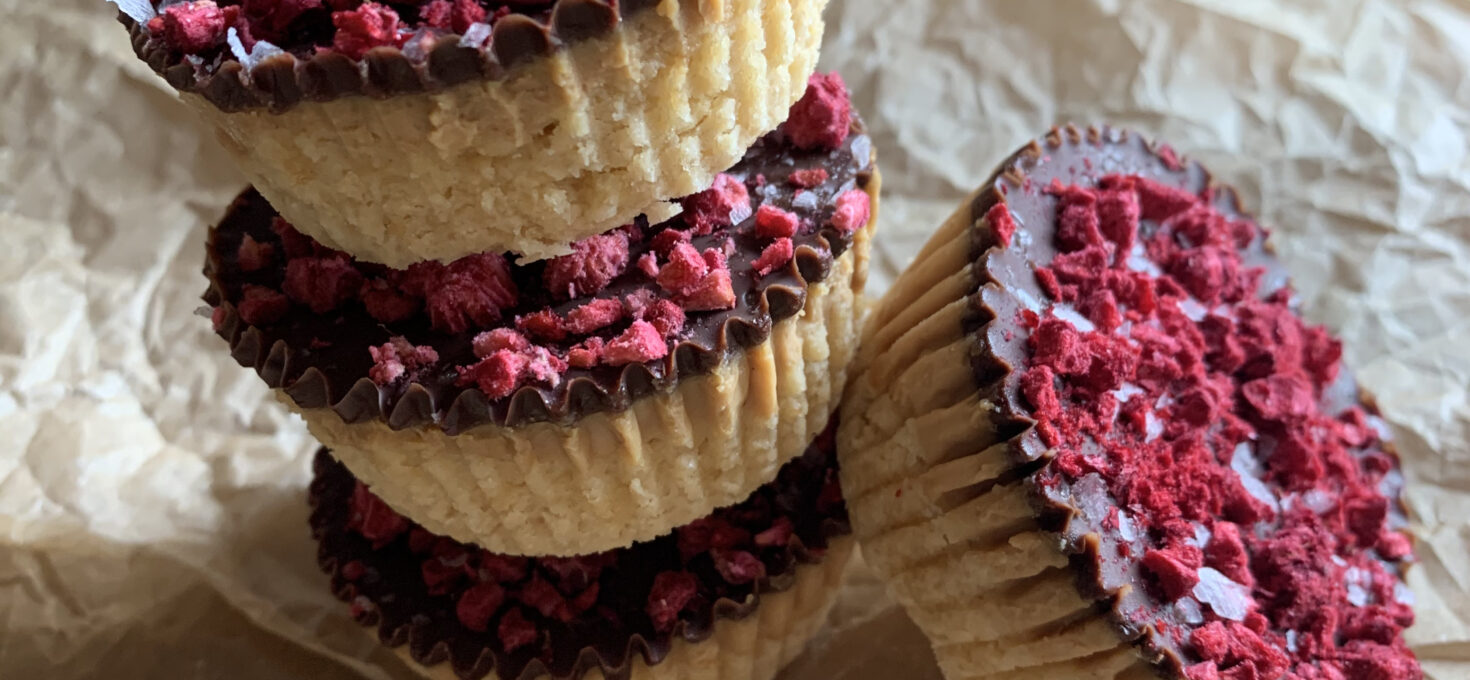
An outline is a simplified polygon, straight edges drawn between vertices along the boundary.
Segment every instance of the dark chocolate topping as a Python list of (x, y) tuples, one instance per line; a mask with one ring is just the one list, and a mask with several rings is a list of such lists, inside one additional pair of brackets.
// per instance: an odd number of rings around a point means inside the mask
[[(635, 663), (654, 665), (664, 661), (677, 637), (696, 644), (708, 638), (723, 620), (739, 620), (756, 610), (763, 595), (791, 589), (800, 570), (822, 562), (830, 540), (851, 532), (838, 486), (830, 430), (802, 456), (784, 465), (777, 477), (740, 504), (716, 511), (708, 518), (655, 540), (595, 556), (588, 561), (600, 566), (588, 583), (568, 583), (553, 566), (539, 559), (507, 558), (520, 574), (491, 577), (486, 562), (502, 559), (430, 534), (397, 517), (390, 536), (370, 541), (353, 523), (357, 479), (323, 449), (313, 462), (316, 476), (310, 488), (311, 522), (321, 568), (331, 576), (334, 595), (353, 605), (353, 616), (362, 624), (376, 627), (380, 641), (389, 646), (407, 645), (413, 659), (428, 666), (448, 661), (457, 677), (472, 680), (493, 676), (503, 679), (580, 678), (595, 667), (607, 678), (629, 678)], [(698, 593), (678, 610), (676, 623), (658, 627), (647, 610), (657, 576), (673, 572), (692, 575)], [(488, 577), (506, 597), (482, 614), (483, 632), (466, 626), (456, 607), (467, 591)], [(533, 579), (554, 584), (570, 603), (591, 588), (594, 602), (580, 602), (576, 614), (543, 615), (527, 592)], [(765, 576), (734, 584), (714, 561), (730, 551), (758, 559)], [(535, 641), (507, 649), (498, 625), (515, 608), (536, 631)], [(431, 592), (423, 564), (468, 565), (436, 576), (437, 592)]]
[[(748, 186), (753, 209), (763, 205), (778, 206), (802, 218), (790, 262), (761, 278), (751, 268), (767, 242), (754, 235), (756, 216), (692, 240), (700, 251), (734, 238), (728, 262), (736, 299), (733, 310), (688, 312), (684, 332), (672, 341), (668, 356), (650, 362), (568, 369), (555, 387), (524, 384), (507, 397), (492, 400), (472, 385), (459, 386), (455, 367), (476, 363), (472, 345), (475, 335), (494, 326), (453, 333), (436, 331), (422, 312), (400, 323), (380, 324), (355, 299), (321, 315), (297, 303), (276, 322), (249, 325), (237, 310), (246, 284), (280, 291), (284, 273), (280, 260), (257, 271), (243, 272), (236, 253), (245, 236), (283, 251), (279, 236), (270, 229), (276, 213), (258, 193), (248, 189), (232, 204), (218, 226), (210, 230), (205, 273), (211, 283), (203, 298), (216, 308), (216, 329), (241, 365), (254, 368), (271, 387), (283, 389), (301, 408), (331, 408), (349, 424), (380, 419), (396, 429), (435, 424), (451, 435), (487, 422), (510, 427), (536, 422), (569, 423), (591, 412), (625, 410), (636, 399), (671, 387), (684, 377), (709, 373), (729, 355), (767, 340), (773, 324), (792, 317), (805, 305), (808, 285), (824, 280), (853, 237), (830, 226), (836, 196), (868, 186), (874, 166), (871, 143), (855, 117), (851, 134), (837, 150), (799, 150), (788, 144), (780, 130), (760, 139), (728, 173)], [(652, 226), (640, 217), (627, 269), (599, 293), (566, 301), (553, 300), (541, 285), (543, 262), (511, 268), (521, 299), (516, 307), (505, 310), (500, 327), (512, 327), (513, 318), (549, 307), (560, 315), (595, 298), (619, 298), (641, 290), (667, 295), (634, 265), (663, 227), (683, 228), (682, 215), (667, 222)], [(433, 346), (440, 360), (412, 377), (380, 385), (367, 377), (374, 363), (367, 350), (400, 335), (416, 346)], [(786, 181), (795, 170), (825, 169), (826, 179), (804, 190)], [(574, 341), (550, 348), (562, 353)]]
[[(1170, 148), (1152, 144), (1137, 135), (1103, 126), (1082, 130), (1068, 126), (1030, 144), (1002, 164), (971, 202), (975, 288), (966, 327), (976, 341), (972, 367), (983, 397), (998, 406), (994, 419), (999, 436), (1008, 440), (1018, 475), (1024, 475), (1044, 528), (1057, 533), (1078, 577), (1081, 594), (1106, 603), (1122, 637), (1138, 645), (1143, 656), (1171, 678), (1183, 678), (1187, 667), (1200, 661), (1190, 648), (1188, 632), (1202, 624), (1202, 604), (1192, 596), (1167, 601), (1151, 587), (1139, 560), (1151, 546), (1146, 532), (1118, 527), (1119, 503), (1096, 473), (1072, 479), (1054, 470), (1058, 451), (1044, 442), (1020, 382), (1032, 362), (1031, 327), (1019, 321), (1027, 314), (1040, 314), (1053, 303), (1036, 273), (1056, 260), (1060, 199), (1049, 187), (1096, 187), (1103, 176), (1137, 176), (1200, 196), (1228, 220), (1250, 223), (1255, 235), (1240, 252), (1244, 267), (1260, 269), (1259, 298), (1289, 293), (1288, 275), (1267, 244), (1266, 235), (1241, 209), (1234, 189), (1216, 184), (1200, 164), (1178, 158)], [(1381, 451), (1393, 460), (1393, 469), (1384, 477), (1379, 491), (1390, 500), (1388, 528), (1401, 530), (1407, 522), (1400, 498), (1402, 478), (1391, 442), (1378, 441), (1375, 448), (1355, 448), (1348, 453), (1358, 462)], [(1358, 406), (1376, 421), (1377, 409), (1344, 370), (1321, 395), (1320, 411), (1334, 417)], [(979, 225), (1001, 205), (1014, 222), (1014, 233), (1003, 238)], [(1400, 580), (1408, 560), (1373, 558)], [(1080, 448), (1083, 455), (1103, 455), (1096, 441), (1090, 440)], [(1144, 219), (1140, 227), (1140, 238), (1155, 225)], [(1256, 531), (1273, 532), (1271, 523), (1261, 523)], [(1238, 470), (1242, 477), (1263, 472)]]
[(489, 8), (506, 7), (512, 12), (490, 24), (474, 24), (466, 36), (447, 30), (428, 30), (402, 47), (382, 46), (371, 48), (359, 60), (331, 50), (316, 50), (314, 45), (293, 46), (246, 67), (226, 44), (204, 55), (186, 55), (174, 50), (149, 31), (147, 25), (120, 11), (119, 20), (129, 31), (134, 52), (178, 91), (199, 94), (225, 112), (236, 112), (261, 108), (280, 113), (304, 101), (322, 102), (346, 96), (363, 95), (376, 98), (438, 90), (472, 80), (498, 80), (506, 78), (511, 69), (579, 41), (599, 37), (619, 28), (627, 18), (657, 5), (656, 0), (548, 0), (544, 2), (488, 2)]

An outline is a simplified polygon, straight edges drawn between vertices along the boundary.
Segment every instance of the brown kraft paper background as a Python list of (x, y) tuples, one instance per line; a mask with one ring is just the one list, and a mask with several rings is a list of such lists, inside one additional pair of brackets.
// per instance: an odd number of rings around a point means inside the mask
[[(328, 591), (306, 528), (304, 493), (313, 441), (253, 375), (237, 366), (200, 316), (202, 237), (243, 182), (158, 77), (133, 57), (112, 8), (101, 0), (0, 0), (0, 394), (0, 678), (410, 678), (408, 670), (368, 639)], [(1420, 621), (1409, 635), (1433, 680), (1470, 679), (1470, 61), (1470, 4), (1450, 0), (891, 0), (832, 0), (822, 67), (842, 71), (881, 151), (886, 191), (871, 292), (881, 292), (945, 215), (1005, 154), (1054, 123), (1110, 121), (1142, 130), (1211, 165), (1275, 231), (1275, 243), (1295, 275), (1308, 315), (1347, 339), (1346, 361), (1379, 397), (1405, 458), (1422, 562), (1411, 575)], [(857, 569), (828, 629), (783, 677), (787, 680), (938, 678), (927, 645), (866, 570)]]

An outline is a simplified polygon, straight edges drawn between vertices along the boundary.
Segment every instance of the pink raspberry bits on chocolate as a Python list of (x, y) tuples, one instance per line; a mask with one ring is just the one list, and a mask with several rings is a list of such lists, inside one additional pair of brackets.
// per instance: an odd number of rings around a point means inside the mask
[(733, 308), (736, 302), (731, 275), (728, 269), (719, 269), (708, 273), (695, 287), (676, 296), (676, 300), (688, 311), (714, 311)]
[(840, 75), (834, 72), (826, 74), (812, 74), (805, 94), (790, 110), (788, 119), (781, 127), (793, 144), (802, 149), (834, 149), (842, 145), (850, 130), (852, 108), (847, 89)]
[(620, 230), (609, 234), (593, 236), (573, 244), (573, 253), (552, 259), (547, 265), (543, 275), (543, 281), (547, 289), (560, 299), (569, 299), (597, 294), (626, 269), (629, 261), (629, 242), (626, 234)]
[(350, 517), (347, 526), (373, 542), (374, 546), (380, 548), (393, 540), (409, 528), (409, 521), (394, 511), (375, 495), (371, 493), (367, 487), (359, 482), (355, 487), (351, 498)]
[(615, 366), (649, 361), (667, 356), (669, 350), (661, 332), (652, 324), (646, 321), (634, 321), (620, 336), (608, 342), (602, 354), (603, 363)]
[(369, 314), (375, 320), (383, 324), (395, 323), (409, 319), (419, 312), (423, 302), (418, 298), (404, 294), (385, 279), (373, 279), (365, 282), (359, 292), (359, 297)]
[(238, 7), (221, 8), (212, 0), (197, 0), (168, 6), (162, 10), (160, 26), (164, 41), (174, 49), (187, 54), (203, 52), (224, 43), (228, 27), (234, 23), (239, 11)]
[(456, 614), (459, 621), (469, 629), (478, 632), (487, 632), (491, 618), (501, 606), (505, 598), (504, 590), (497, 583), (480, 583), (463, 592), (460, 596), (456, 606)]
[(413, 265), (406, 272), (402, 286), (407, 293), (424, 296), (431, 323), (435, 329), (452, 333), (464, 332), (473, 325), (486, 326), (496, 322), (501, 318), (502, 310), (515, 305), (518, 299), (518, 291), (511, 277), (508, 262), (499, 254), (485, 253), (461, 258), (446, 266), (435, 262), (426, 262)]
[(755, 232), (758, 237), (770, 239), (789, 238), (795, 235), (800, 225), (800, 218), (791, 212), (770, 204), (762, 204), (756, 213), (756, 227)]
[(365, 2), (354, 10), (333, 12), (332, 20), (337, 29), (333, 41), (333, 49), (355, 59), (360, 59), (373, 47), (396, 45), (398, 41), (399, 16), (392, 8), (375, 2)]
[(778, 238), (765, 248), (757, 259), (751, 264), (757, 276), (763, 277), (784, 266), (792, 260), (794, 249), (792, 240), (788, 238)]
[(486, 357), (497, 351), (504, 350), (519, 352), (531, 349), (531, 344), (520, 332), (507, 328), (499, 328), (478, 334), (473, 340), (472, 345), (474, 353), (477, 357)]
[(866, 191), (859, 189), (852, 189), (843, 193), (837, 198), (835, 211), (831, 218), (830, 223), (839, 233), (846, 235), (851, 234), (866, 225), (870, 218), (870, 198)]
[(670, 251), (667, 262), (661, 267), (657, 277), (657, 282), (665, 291), (676, 294), (696, 287), (709, 271), (709, 266), (699, 252), (690, 244), (681, 242), (676, 244)]
[(829, 179), (829, 173), (825, 168), (819, 167), (814, 168), (800, 169), (792, 171), (788, 177), (787, 182), (792, 185), (801, 188), (810, 189), (819, 186)]
[(356, 297), (364, 281), (362, 274), (343, 256), (334, 255), (323, 257), (304, 257), (292, 259), (287, 263), (283, 291), (295, 301), (309, 306), (314, 313), (321, 314), (333, 310), (345, 302)]
[(263, 243), (255, 241), (248, 233), (242, 240), (237, 250), (237, 259), (240, 270), (246, 272), (252, 272), (259, 271), (274, 262), (275, 246), (270, 243)]
[(474, 384), (489, 398), (495, 399), (509, 396), (520, 383), (521, 377), (529, 362), (523, 354), (508, 350), (501, 350), (495, 352), (470, 367), (458, 367), (459, 375), (458, 383), (462, 385)]
[(379, 385), (390, 384), (404, 375), (421, 369), (436, 363), (439, 359), (437, 351), (431, 346), (415, 346), (402, 337), (392, 337), (390, 342), (380, 346), (369, 347), (369, 352), (374, 362), (373, 366), (369, 371), (369, 378)]
[(698, 583), (694, 576), (686, 572), (670, 572), (659, 573), (655, 578), (652, 590), (649, 596), (646, 609), (655, 629), (660, 632), (666, 632), (672, 630), (681, 611), (694, 599), (698, 592)]
[(717, 229), (742, 222), (752, 214), (749, 192), (743, 182), (728, 174), (722, 173), (717, 176), (711, 188), (680, 200), (684, 209), (683, 218), (690, 227), (694, 235), (706, 235)]
[(252, 284), (244, 285), (242, 298), (236, 305), (237, 312), (242, 320), (251, 325), (262, 325), (278, 322), (290, 308), (290, 300), (280, 292)]
[(586, 335), (616, 323), (624, 318), (625, 311), (622, 301), (604, 298), (590, 301), (568, 312), (566, 319), (566, 327), (568, 331), (576, 335)]
[(519, 607), (509, 609), (502, 618), (497, 630), (498, 636), (504, 648), (509, 652), (531, 644), (537, 640), (539, 636), (536, 626), (524, 616)]

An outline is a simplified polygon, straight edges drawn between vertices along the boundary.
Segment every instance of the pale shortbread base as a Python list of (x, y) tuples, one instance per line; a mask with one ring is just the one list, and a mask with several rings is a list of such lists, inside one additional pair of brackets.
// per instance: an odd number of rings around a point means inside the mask
[[(660, 663), (650, 666), (635, 655), (629, 680), (769, 680), (799, 655), (811, 637), (820, 629), (839, 594), (845, 569), (854, 551), (855, 541), (848, 536), (832, 541), (828, 553), (820, 564), (799, 566), (793, 587), (784, 591), (763, 595), (751, 616), (738, 620), (716, 619), (711, 637), (696, 643), (676, 638), (669, 653)], [(460, 680), (448, 663), (425, 667), (412, 659), (405, 645), (394, 650), (403, 662), (429, 680)], [(605, 680), (600, 669), (592, 669), (582, 680)]]
[(520, 253), (537, 258), (568, 252), (568, 243), (630, 222), (642, 212), (660, 220), (673, 214), (667, 201), (710, 187), (716, 173), (733, 166), (759, 136), (777, 127), (804, 92), (822, 39), (824, 0), (663, 0), (658, 7), (636, 14), (608, 36), (578, 43), (515, 69), (506, 80), (463, 83), (440, 92), (378, 99), (350, 97), (324, 102), (304, 102), (279, 115), (259, 110), (226, 114), (198, 95), (183, 96), (209, 123), (255, 187), (300, 231), (360, 259), (400, 267), (425, 259), (447, 260), (484, 251)]
[(1079, 594), (1058, 537), (1040, 530), (1022, 483), (998, 484), (998, 478), (1013, 466), (988, 419), (995, 406), (980, 399), (969, 361), (973, 342), (962, 326), (974, 280), (971, 270), (969, 201), (943, 225), (874, 312), (842, 411), (838, 442), (842, 481), (854, 527), (867, 559), (887, 580), (891, 592), (931, 640), (943, 672), (948, 680), (1044, 678), (1051, 680), (1154, 678), (1154, 672), (1095, 605)]
[(302, 410), (283, 395), (280, 399), (303, 415), (312, 434), (391, 507), (432, 531), (499, 553), (529, 555), (573, 555), (613, 549), (654, 538), (741, 500), (774, 478), (780, 466), (802, 453), (827, 424), (840, 399), (863, 318), (862, 296), (880, 181), (876, 175), (870, 184), (874, 218), (854, 235), (852, 247), (834, 262), (829, 278), (808, 288), (806, 307), (796, 316), (774, 324), (768, 341), (731, 355), (712, 374), (683, 379), (670, 391), (639, 399), (626, 412), (589, 414), (569, 426), (541, 423), (515, 428), (486, 425), (450, 437), (435, 425), (396, 431), (379, 421), (349, 425), (330, 409)]

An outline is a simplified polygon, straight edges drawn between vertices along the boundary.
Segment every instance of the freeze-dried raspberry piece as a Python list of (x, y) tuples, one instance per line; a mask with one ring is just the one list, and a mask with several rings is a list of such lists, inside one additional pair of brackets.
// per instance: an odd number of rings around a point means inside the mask
[(224, 307), (220, 306), (212, 307), (211, 314), (211, 323), (214, 330), (217, 333), (221, 332), (224, 328), (228, 314)]
[(314, 240), (296, 230), (293, 225), (278, 216), (272, 218), (271, 229), (280, 239), (287, 259), (307, 256), (316, 252), (318, 245)]
[(456, 616), (464, 626), (476, 632), (487, 632), (490, 620), (505, 600), (504, 590), (497, 583), (480, 583), (462, 592), (456, 605)]
[(681, 199), (684, 222), (689, 225), (694, 235), (706, 235), (719, 228), (742, 222), (752, 214), (749, 193), (744, 183), (730, 175), (721, 172), (716, 178), (711, 188)]
[(728, 269), (728, 259), (734, 248), (732, 240), (727, 239), (722, 242), (719, 248), (707, 248), (701, 252), (701, 256), (710, 270)]
[(565, 323), (567, 330), (573, 334), (584, 335), (615, 324), (623, 318), (625, 312), (623, 304), (620, 300), (603, 298), (593, 300), (581, 305), (567, 313)]
[(594, 336), (571, 348), (568, 352), (567, 362), (572, 367), (585, 369), (594, 367), (601, 361), (605, 348), (605, 341), (601, 338)]
[(623, 298), (623, 306), (627, 317), (646, 320), (648, 314), (657, 299), (655, 292), (645, 288), (640, 288)]
[(870, 217), (870, 198), (866, 191), (859, 189), (851, 189), (840, 195), (836, 200), (836, 208), (830, 220), (829, 224), (840, 233), (846, 235), (851, 234), (866, 225)]
[(497, 634), (504, 649), (509, 652), (533, 643), (537, 640), (539, 634), (534, 624), (526, 618), (519, 607), (512, 607), (503, 616), (497, 628)]
[(645, 252), (640, 256), (635, 265), (637, 269), (650, 278), (656, 278), (659, 268), (657, 255), (653, 252)]
[(737, 585), (747, 584), (765, 577), (766, 573), (765, 565), (756, 556), (749, 552), (741, 550), (722, 550), (711, 552), (717, 570), (727, 582)]
[(825, 168), (819, 167), (814, 168), (793, 170), (787, 178), (787, 183), (797, 187), (809, 189), (819, 186), (829, 179), (829, 173)]
[(382, 548), (409, 528), (409, 521), (391, 509), (380, 499), (369, 491), (368, 487), (358, 482), (354, 488), (350, 504), (351, 512), (347, 526), (372, 542), (375, 548)]
[(666, 228), (654, 237), (650, 242), (650, 246), (654, 252), (663, 257), (668, 257), (669, 253), (680, 243), (688, 243), (692, 240), (689, 231), (678, 229)]
[(404, 276), (403, 288), (408, 292), (423, 295), (432, 326), (438, 330), (451, 333), (463, 332), (473, 325), (486, 326), (500, 320), (502, 309), (514, 306), (518, 298), (518, 291), (511, 277), (508, 263), (500, 254), (485, 253), (461, 258), (446, 266), (431, 262), (412, 265)]
[(657, 301), (647, 312), (644, 317), (663, 337), (671, 337), (680, 333), (684, 326), (686, 318), (683, 309), (671, 301), (666, 299)]
[(755, 261), (751, 265), (757, 276), (764, 277), (773, 271), (786, 265), (793, 259), (794, 247), (791, 238), (778, 238), (766, 247)]
[(997, 203), (988, 210), (985, 218), (999, 246), (1006, 247), (1010, 245), (1016, 226), (1014, 219), (1006, 205), (1002, 203)]
[(556, 583), (558, 590), (568, 595), (582, 592), (595, 583), (605, 569), (616, 564), (617, 556), (615, 552), (605, 552), (596, 554), (571, 557), (543, 557), (538, 559), (539, 566), (557, 576)]
[(1150, 179), (1139, 177), (1134, 180), (1137, 189), (1141, 219), (1161, 221), (1185, 211), (1199, 201), (1199, 197), (1185, 190), (1162, 184)]
[(409, 319), (419, 312), (422, 306), (421, 299), (404, 294), (385, 279), (372, 279), (365, 282), (361, 288), (358, 295), (369, 314), (375, 320), (384, 324), (400, 322)]
[(608, 342), (602, 354), (602, 361), (609, 365), (618, 366), (633, 363), (640, 363), (662, 358), (668, 354), (668, 347), (659, 330), (647, 321), (638, 320), (633, 322), (621, 335)]
[(1154, 578), (1160, 593), (1169, 601), (1176, 600), (1188, 594), (1199, 581), (1198, 573), (1171, 550), (1149, 550), (1144, 555), (1142, 565)]
[(746, 543), (750, 540), (749, 532), (720, 517), (710, 517), (697, 520), (677, 530), (677, 544), (681, 555), (686, 561), (706, 551), (731, 549)]
[[(250, 21), (249, 26), (250, 32), (254, 37), (275, 42), (282, 41), (293, 22), (308, 10), (323, 8), (322, 0), (245, 0), (239, 5)], [(250, 49), (248, 42), (245, 49)]]
[(846, 86), (839, 74), (834, 72), (826, 74), (815, 73), (810, 77), (805, 95), (790, 109), (787, 121), (780, 126), (790, 141), (799, 148), (809, 150), (822, 148), (835, 149), (842, 145), (849, 133), (851, 122), (851, 104)]
[(794, 532), (794, 525), (789, 518), (783, 516), (776, 518), (771, 527), (757, 534), (753, 538), (755, 545), (763, 547), (783, 547), (787, 545)]
[(688, 311), (712, 311), (734, 308), (736, 300), (730, 273), (728, 270), (722, 269), (707, 273), (695, 287), (676, 296), (676, 300)]
[(239, 11), (238, 7), (221, 8), (212, 0), (196, 0), (167, 6), (162, 12), (160, 25), (164, 41), (173, 49), (186, 54), (194, 54), (206, 51), (224, 43), (228, 27), (234, 23)]
[(383, 385), (390, 384), (407, 373), (413, 372), (434, 364), (439, 358), (437, 351), (431, 345), (415, 346), (402, 337), (392, 337), (390, 342), (380, 346), (372, 346), (368, 348), (375, 365), (369, 370), (369, 376), (376, 384)]
[(547, 265), (543, 275), (543, 282), (548, 291), (560, 299), (568, 299), (597, 294), (626, 269), (629, 259), (629, 243), (625, 232), (617, 231), (610, 234), (593, 236), (574, 243), (572, 253), (552, 259)]
[(800, 225), (800, 220), (798, 216), (791, 212), (770, 204), (762, 204), (756, 213), (756, 227), (755, 232), (758, 237), (766, 239), (788, 238), (795, 235)]
[(508, 396), (515, 391), (529, 363), (528, 358), (523, 354), (508, 350), (499, 350), (468, 367), (455, 367), (459, 375), (457, 384), (463, 386), (473, 384), (492, 400)]
[(497, 554), (482, 550), (478, 553), (476, 569), (477, 574), (481, 580), (490, 580), (499, 583), (512, 583), (517, 582), (524, 578), (528, 569), (528, 561), (525, 557)]
[(538, 573), (533, 575), (531, 580), (520, 589), (519, 596), (520, 601), (538, 611), (542, 616), (565, 622), (572, 620), (572, 614), (565, 598), (550, 582), (546, 580)]
[(668, 256), (668, 261), (661, 268), (657, 277), (657, 282), (664, 290), (675, 294), (694, 289), (698, 286), (708, 272), (709, 267), (701, 254), (691, 244), (680, 242), (673, 247)]
[(475, 356), (483, 358), (490, 355), (499, 350), (509, 350), (517, 352), (521, 352), (531, 349), (531, 344), (520, 332), (507, 328), (498, 328), (477, 335), (472, 342), (472, 348)]
[(283, 291), (295, 301), (309, 306), (312, 311), (318, 314), (329, 312), (357, 295), (364, 281), (362, 274), (343, 256), (334, 255), (323, 257), (304, 257), (292, 259), (287, 263), (283, 285)]
[(332, 13), (332, 22), (337, 29), (333, 41), (333, 49), (355, 59), (361, 59), (367, 51), (375, 47), (398, 44), (399, 16), (391, 7), (369, 1), (350, 11), (341, 11)]
[(290, 308), (290, 300), (279, 292), (259, 285), (245, 284), (242, 297), (236, 305), (237, 312), (242, 320), (251, 325), (262, 325), (278, 322)]
[(247, 233), (242, 240), (237, 250), (237, 263), (242, 272), (252, 272), (257, 271), (273, 263), (275, 251), (275, 246), (270, 243), (258, 242)]
[(557, 342), (565, 339), (568, 333), (562, 318), (552, 311), (547, 309), (523, 316), (516, 320), (517, 328), (530, 337), (543, 342)]
[(691, 574), (681, 571), (665, 571), (656, 576), (647, 602), (646, 609), (655, 629), (660, 632), (672, 631), (680, 613), (695, 597), (698, 591), (697, 579)]

